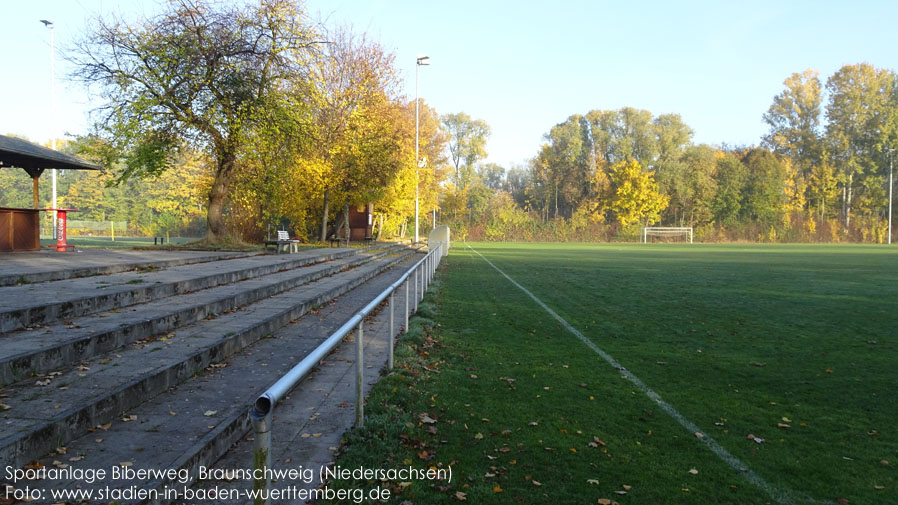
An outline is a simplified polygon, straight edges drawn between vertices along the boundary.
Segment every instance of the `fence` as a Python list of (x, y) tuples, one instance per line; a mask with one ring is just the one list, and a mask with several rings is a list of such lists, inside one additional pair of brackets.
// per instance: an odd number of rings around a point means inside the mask
[[(388, 306), (389, 313), (388, 366), (392, 370), (394, 361), (394, 338), (396, 334), (394, 323), (394, 292), (404, 284), (405, 290), (404, 327), (407, 332), (409, 315), (417, 310), (418, 303), (429, 285), (444, 253), (443, 243), (436, 243), (430, 250), (427, 255), (416, 263), (395, 282), (382, 292), (332, 334), (320, 345), (257, 398), (250, 412), (255, 433), (254, 468), (254, 475), (264, 475), (254, 481), (254, 490), (263, 491), (256, 495), (266, 499), (258, 498), (253, 502), (257, 505), (269, 503), (267, 490), (270, 485), (270, 474), (265, 469), (270, 468), (271, 460), (270, 456), (273, 407), (294, 387), (353, 330), (357, 331), (356, 342), (357, 346), (356, 367), (356, 426), (361, 427), (364, 423), (364, 401), (363, 381), (364, 363), (363, 328), (364, 318), (378, 307), (385, 299), (389, 299)], [(409, 282), (414, 282), (414, 305), (410, 312), (409, 301)]]

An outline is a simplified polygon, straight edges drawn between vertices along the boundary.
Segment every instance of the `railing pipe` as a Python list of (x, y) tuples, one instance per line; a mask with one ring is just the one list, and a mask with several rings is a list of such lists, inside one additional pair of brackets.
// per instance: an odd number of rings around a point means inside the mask
[[(255, 400), (250, 413), (255, 433), (256, 447), (254, 451), (254, 468), (268, 469), (271, 463), (271, 432), (274, 406), (294, 387), (352, 331), (357, 328), (357, 389), (356, 426), (362, 426), (364, 418), (362, 385), (364, 368), (363, 322), (365, 317), (376, 309), (389, 296), (390, 316), (390, 349), (389, 366), (393, 366), (393, 340), (395, 336), (393, 325), (393, 295), (404, 283), (406, 292), (405, 331), (408, 332), (409, 306), (409, 285), (413, 271), (417, 279), (418, 271), (436, 251), (442, 251), (441, 245), (418, 261), (397, 280), (361, 309)], [(254, 480), (254, 489), (267, 489), (271, 483), (266, 479)], [(267, 505), (270, 501), (259, 498), (254, 501), (254, 505)], [(415, 289), (417, 298), (417, 280), (415, 280)], [(255, 472), (261, 474), (268, 474), (268, 472)], [(268, 495), (260, 491), (259, 495)]]

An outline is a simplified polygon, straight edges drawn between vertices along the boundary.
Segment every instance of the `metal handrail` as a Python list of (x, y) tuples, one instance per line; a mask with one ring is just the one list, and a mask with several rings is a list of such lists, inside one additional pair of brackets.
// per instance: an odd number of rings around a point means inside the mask
[[(361, 309), (310, 353), (257, 398), (250, 411), (255, 433), (256, 447), (254, 454), (254, 468), (270, 468), (271, 425), (273, 408), (279, 402), (324, 358), (353, 330), (357, 329), (357, 357), (356, 362), (357, 382), (356, 426), (361, 427), (364, 421), (363, 400), (363, 324), (365, 317), (375, 310), (385, 299), (389, 298), (390, 326), (388, 367), (393, 368), (393, 341), (395, 336), (393, 312), (393, 295), (398, 288), (405, 284), (405, 331), (408, 332), (409, 304), (409, 282), (413, 273), (415, 274), (414, 313), (417, 309), (419, 297), (423, 297), (424, 292), (442, 257), (443, 243), (438, 243), (427, 255), (412, 266), (397, 280)], [(254, 480), (254, 490), (266, 490), (270, 484), (268, 477), (269, 472), (254, 472), (254, 475), (265, 474), (266, 477)], [(259, 504), (269, 502), (258, 497), (254, 503)], [(417, 289), (420, 282), (421, 290)]]

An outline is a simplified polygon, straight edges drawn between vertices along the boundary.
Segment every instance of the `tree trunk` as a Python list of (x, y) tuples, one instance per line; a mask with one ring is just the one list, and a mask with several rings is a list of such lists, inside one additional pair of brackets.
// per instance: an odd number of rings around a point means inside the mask
[(233, 154), (228, 153), (223, 155), (218, 161), (218, 166), (215, 179), (209, 194), (207, 217), (207, 240), (214, 242), (222, 241), (225, 237), (226, 233), (223, 217), (223, 211), (225, 202), (229, 189), (236, 158)]
[(556, 185), (555, 190), (555, 199), (554, 212), (554, 216), (552, 217), (557, 218), (558, 216), (558, 190)]
[(326, 188), (324, 192), (323, 201), (322, 219), (321, 223), (320, 236), (320, 241), (323, 242), (327, 241), (327, 227), (329, 214), (330, 196), (330, 189)]
[(343, 211), (344, 213), (345, 243), (346, 247), (349, 247), (350, 237), (349, 213), (349, 204), (345, 202)]
[(846, 208), (846, 215), (845, 213), (846, 221), (846, 234), (850, 226), (851, 208), (852, 197), (853, 181), (853, 174), (849, 176), (847, 191)]

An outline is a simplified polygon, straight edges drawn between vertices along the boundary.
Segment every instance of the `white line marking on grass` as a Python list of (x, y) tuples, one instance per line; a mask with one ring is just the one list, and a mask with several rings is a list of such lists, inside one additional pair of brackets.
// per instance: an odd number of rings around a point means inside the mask
[(527, 289), (513, 279), (489, 260), (476, 250), (466, 243), (466, 246), (527, 295), (581, 341), (634, 384), (648, 397), (692, 434), (701, 432), (702, 438), (695, 438), (703, 443), (716, 455), (734, 469), (742, 474), (753, 484), (764, 491), (778, 503), (785, 505), (792, 503), (790, 498), (772, 486), (724, 448), (692, 422), (686, 418), (631, 372), (623, 367), (619, 362), (591, 341)]

